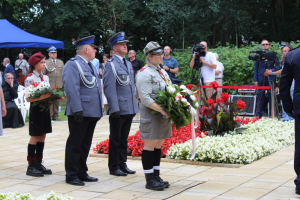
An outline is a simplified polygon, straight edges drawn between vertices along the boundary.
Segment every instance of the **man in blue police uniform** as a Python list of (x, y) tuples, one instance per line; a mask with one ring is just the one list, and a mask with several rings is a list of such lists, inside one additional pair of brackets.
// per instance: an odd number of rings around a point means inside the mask
[(130, 62), (124, 58), (127, 51), (127, 44), (128, 40), (125, 39), (125, 32), (119, 32), (109, 39), (108, 42), (112, 47), (115, 54), (111, 59), (106, 62), (105, 68), (103, 74), (103, 83), (104, 93), (107, 99), (110, 126), (109, 147), (109, 162), (108, 164), (111, 175), (120, 176), (125, 176), (128, 174), (133, 174), (136, 172), (129, 169), (126, 164), (127, 158), (127, 140), (130, 130), (133, 117), (139, 112), (136, 96), (134, 81), (134, 71)]
[[(273, 81), (274, 85), (276, 82), (276, 76), (272, 74), (269, 77), (265, 71), (266, 71), (265, 63), (258, 60), (256, 62), (255, 60), (254, 75), (254, 85), (257, 86), (269, 86), (268, 76), (271, 81)], [(263, 109), (265, 98), (265, 90), (263, 90), (259, 89), (257, 95), (257, 105), (258, 107), (256, 115), (260, 117), (261, 118), (263, 114)], [(270, 69), (274, 72), (276, 67), (277, 70), (279, 67), (279, 61), (277, 56), (276, 55), (276, 60), (271, 63), (270, 65)], [(263, 40), (261, 43), (261, 48), (265, 50), (267, 50), (270, 48), (270, 44), (267, 40)], [(269, 109), (269, 116), (271, 116), (271, 94), (269, 90), (268, 89)]]
[(97, 121), (103, 116), (102, 107), (102, 94), (100, 77), (98, 72), (90, 62), (95, 56), (96, 51), (94, 48), (94, 36), (89, 36), (78, 40), (74, 43), (77, 47), (77, 55), (66, 63), (63, 69), (62, 76), (65, 91), (67, 96), (67, 100), (65, 108), (65, 113), (68, 117), (69, 132), (70, 132), (66, 145), (65, 159), (66, 183), (83, 186), (85, 182), (95, 182), (99, 179), (91, 177), (87, 174), (88, 169), (86, 162), (91, 145), (94, 131)]
[[(295, 121), (295, 142), (294, 165), (294, 169), (298, 177), (294, 181), (296, 188), (296, 194), (300, 195), (300, 104), (298, 103), (300, 100), (300, 75), (299, 77), (300, 71), (300, 47), (287, 53), (285, 60), (283, 69), (281, 74), (279, 87), (280, 89), (280, 93), (284, 110), (289, 116), (294, 117)], [(290, 93), (290, 89), (294, 78), (295, 82), (295, 87), (294, 89), (293, 102)]]

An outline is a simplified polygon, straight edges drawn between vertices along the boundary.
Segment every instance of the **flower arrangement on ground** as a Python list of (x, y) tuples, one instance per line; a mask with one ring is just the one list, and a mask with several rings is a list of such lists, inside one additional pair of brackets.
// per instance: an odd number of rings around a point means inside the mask
[(3, 200), (18, 200), (16, 199), (25, 200), (71, 200), (75, 199), (66, 195), (61, 195), (55, 194), (52, 190), (51, 192), (42, 196), (38, 197), (33, 197), (30, 193), (26, 193), (22, 194), (17, 192), (1, 193), (0, 194), (0, 199)]
[(64, 93), (54, 87), (50, 86), (50, 84), (46, 82), (40, 82), (38, 83), (34, 82), (26, 88), (25, 93), (25, 98), (34, 99), (36, 99), (40, 97), (41, 95), (50, 93), (51, 95), (50, 97), (39, 101), (33, 102), (32, 103), (33, 106), (39, 105), (41, 109), (41, 111), (46, 110), (48, 110), (51, 105), (56, 101), (65, 95), (64, 94)]
[[(235, 132), (231, 132), (227, 133), (223, 136), (218, 135), (209, 137), (199, 138), (196, 139), (197, 146), (195, 158), (192, 160), (206, 162), (224, 163), (243, 164), (247, 164), (280, 150), (290, 145), (294, 144), (294, 126), (293, 122), (282, 122), (272, 119), (261, 119), (255, 123), (251, 123), (244, 126), (248, 129), (242, 134), (238, 134)], [(177, 159), (184, 160), (189, 159), (192, 154), (192, 141), (190, 140), (186, 142), (174, 145), (169, 150), (167, 156), (172, 159)]]
[[(180, 87), (176, 85), (167, 86), (164, 92), (159, 91), (157, 97), (154, 99), (157, 104), (162, 107), (163, 110), (167, 113), (169, 117), (169, 121), (173, 122), (178, 130), (182, 127), (185, 126), (191, 122), (191, 115), (197, 115), (197, 110), (199, 106), (197, 102), (197, 95), (199, 92), (196, 86), (190, 84), (186, 86), (182, 84)], [(153, 114), (157, 114), (162, 115), (156, 111), (152, 111)]]
[[(183, 143), (191, 139), (192, 137), (191, 130), (192, 132), (190, 123), (188, 125), (183, 127), (179, 130), (173, 128), (171, 137), (165, 140), (162, 146), (161, 156), (164, 158), (167, 154), (167, 152), (171, 147), (173, 145)], [(127, 154), (129, 156), (140, 156), (142, 152), (142, 150), (144, 146), (144, 140), (140, 139), (139, 136), (139, 131), (138, 131), (133, 135), (128, 137)], [(109, 152), (109, 139), (106, 140), (96, 144), (96, 147), (92, 149), (95, 153), (104, 154), (108, 154)], [(200, 126), (199, 125), (195, 132), (196, 137), (199, 138), (203, 138), (207, 136), (208, 136), (208, 132), (205, 132), (200, 130)], [(254, 118), (250, 121), (247, 117), (245, 120), (241, 118), (236, 119), (240, 122), (245, 124), (252, 123), (256, 122), (258, 118)]]
[[(201, 100), (203, 105), (200, 112), (201, 130), (205, 131), (209, 131), (210, 135), (214, 135), (223, 134), (228, 131), (232, 131), (241, 125), (241, 123), (235, 121), (235, 116), (245, 108), (246, 106), (245, 102), (238, 100), (233, 103), (228, 102), (229, 97), (228, 93), (221, 93), (221, 98), (216, 98), (217, 94), (216, 92), (206, 101), (202, 96)], [(213, 82), (209, 85), (212, 86), (214, 90), (217, 88), (217, 82)]]

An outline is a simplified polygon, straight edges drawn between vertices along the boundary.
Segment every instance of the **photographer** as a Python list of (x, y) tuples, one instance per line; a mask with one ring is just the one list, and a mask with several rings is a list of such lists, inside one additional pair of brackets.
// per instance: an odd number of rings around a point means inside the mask
[[(277, 76), (273, 75), (274, 71), (276, 70), (274, 69), (279, 67), (279, 60), (277, 56), (276, 55), (276, 59), (270, 64), (271, 75), (268, 76), (265, 62), (262, 62), (258, 60), (255, 61), (254, 74), (254, 85), (257, 86), (270, 86), (269, 83), (269, 79), (271, 82), (271, 79), (275, 85), (276, 79), (276, 77)], [(258, 106), (256, 114), (258, 116), (261, 118), (263, 113), (263, 108), (265, 97), (265, 90), (263, 90), (259, 89), (257, 95), (257, 106)], [(261, 48), (264, 50), (268, 51), (270, 46), (269, 42), (267, 40), (263, 40), (261, 43)], [(268, 93), (269, 105), (269, 116), (271, 116), (271, 94), (269, 90), (266, 92)]]
[[(207, 43), (204, 41), (203, 41), (199, 44), (202, 45), (206, 48), (203, 51), (205, 52), (205, 56), (200, 57), (200, 62), (203, 64), (201, 68), (201, 75), (203, 78), (203, 85), (208, 85), (212, 82), (215, 81), (215, 70), (217, 67), (217, 63), (215, 55), (212, 52), (208, 52)], [(202, 96), (206, 99), (210, 98), (212, 95), (213, 88), (206, 88), (205, 93), (206, 91), (206, 97), (202, 88)], [(194, 68), (195, 61), (196, 55), (197, 53), (195, 52), (190, 63), (190, 68)]]

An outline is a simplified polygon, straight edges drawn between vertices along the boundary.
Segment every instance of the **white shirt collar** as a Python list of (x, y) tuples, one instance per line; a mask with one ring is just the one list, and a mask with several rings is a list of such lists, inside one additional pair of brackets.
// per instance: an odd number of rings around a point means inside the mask
[(120, 56), (116, 54), (114, 55), (117, 56), (123, 63), (123, 57)]
[(83, 59), (87, 64), (89, 62), (81, 56), (77, 54), (77, 55)]
[(38, 73), (37, 71), (33, 70), (33, 72), (36, 76), (40, 77), (38, 76), (41, 75), (43, 76), (43, 75), (42, 71), (41, 74)]
[(55, 64), (56, 62), (56, 58), (55, 60), (52, 60), (51, 58), (49, 59), (53, 62), (54, 61)]
[(11, 63), (9, 63), (4, 67), (6, 67)]

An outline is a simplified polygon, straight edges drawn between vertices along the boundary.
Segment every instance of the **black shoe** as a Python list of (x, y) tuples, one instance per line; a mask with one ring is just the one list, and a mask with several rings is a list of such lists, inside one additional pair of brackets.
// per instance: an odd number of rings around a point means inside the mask
[(296, 188), (295, 193), (299, 195), (300, 195), (300, 190), (297, 190)]
[(84, 186), (85, 184), (85, 183), (81, 181), (81, 180), (77, 178), (73, 179), (68, 179), (67, 177), (66, 182), (67, 183), (73, 185), (80, 186)]
[(120, 166), (120, 170), (124, 172), (125, 173), (130, 174), (134, 174), (137, 172), (132, 170), (130, 170), (127, 166), (123, 168), (121, 167)]
[(162, 183), (158, 182), (154, 176), (154, 173), (148, 173), (150, 174), (145, 174), (146, 182), (146, 186), (144, 186), (148, 189), (160, 191), (164, 189), (165, 188), (167, 187), (163, 184), (165, 183)]
[(33, 161), (28, 161), (28, 167), (26, 173), (26, 175), (37, 177), (42, 177), (44, 176), (43, 172), (38, 170), (35, 165), (35, 162)]
[(51, 169), (49, 169), (45, 168), (42, 164), (42, 159), (36, 159), (35, 164), (36, 168), (44, 174), (48, 174), (48, 175), (52, 174), (52, 173)]
[(82, 181), (87, 182), (97, 182), (98, 180), (98, 178), (87, 176), (84, 178), (78, 178)]
[(111, 176), (112, 175), (119, 176), (127, 176), (127, 173), (124, 172), (119, 169), (116, 170), (112, 171), (110, 171)]
[(154, 176), (157, 181), (164, 184), (166, 187), (167, 189), (170, 185), (168, 181), (163, 181), (159, 175), (160, 175), (160, 170), (154, 170)]

